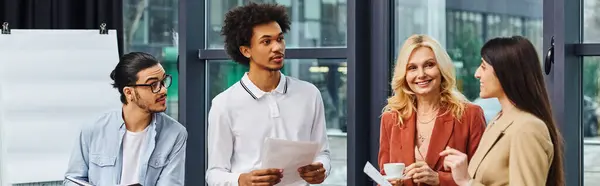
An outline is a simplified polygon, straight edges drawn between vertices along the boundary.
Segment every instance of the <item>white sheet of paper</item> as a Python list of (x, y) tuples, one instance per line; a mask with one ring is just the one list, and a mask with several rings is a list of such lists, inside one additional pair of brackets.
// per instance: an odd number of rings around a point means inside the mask
[(13, 29), (9, 35), (0, 34), (0, 76), (2, 108), (2, 127), (5, 131), (3, 137), (7, 152), (5, 159), (8, 171), (7, 176), (9, 181), (14, 184), (63, 180), (67, 167), (73, 145), (80, 131), (82, 125), (88, 123), (110, 109), (115, 109), (121, 106), (118, 91), (112, 87), (109, 75), (118, 62), (119, 58), (116, 31), (110, 29), (108, 35), (100, 35), (98, 29), (86, 30), (27, 30)]
[[(6, 164), (7, 160), (5, 160), (6, 156), (6, 146), (4, 145), (5, 131), (4, 127), (3, 126), (3, 114), (4, 113), (0, 112), (0, 186), (8, 186), (10, 185), (7, 179), (7, 168)], [(0, 99), (0, 111), (1, 111), (4, 104), (2, 103), (2, 99)], [(2, 97), (2, 87), (0, 83), (0, 97)]]
[(386, 180), (384, 176), (369, 162), (367, 161), (366, 163), (363, 171), (373, 180), (378, 184), (381, 186), (392, 186), (390, 182)]
[(66, 179), (78, 185), (83, 186), (94, 186), (94, 185), (86, 181), (82, 180), (69, 176), (67, 176)]
[(285, 140), (279, 139), (267, 138), (265, 141), (265, 145), (262, 154), (262, 169), (274, 168), (283, 169), (283, 178), (278, 185), (287, 185), (301, 181), (305, 181), (299, 176), (298, 168), (308, 165), (313, 163), (319, 150), (319, 144), (315, 142), (304, 142)]

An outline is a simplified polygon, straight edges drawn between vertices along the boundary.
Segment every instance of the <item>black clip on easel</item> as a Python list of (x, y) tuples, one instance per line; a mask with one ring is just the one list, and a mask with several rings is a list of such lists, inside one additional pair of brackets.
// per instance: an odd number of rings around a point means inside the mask
[(102, 23), (100, 26), (100, 34), (103, 35), (101, 34), (108, 35), (108, 30), (106, 28), (106, 23)]
[(9, 24), (8, 22), (4, 22), (2, 25), (1, 35), (2, 34), (8, 34), (12, 33), (10, 31)]

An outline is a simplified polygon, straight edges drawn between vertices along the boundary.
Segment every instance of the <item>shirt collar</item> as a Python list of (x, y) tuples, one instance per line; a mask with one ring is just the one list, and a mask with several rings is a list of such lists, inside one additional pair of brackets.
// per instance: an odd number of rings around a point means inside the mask
[[(120, 124), (119, 127), (119, 129), (126, 129), (125, 122), (123, 116), (123, 111), (121, 108), (120, 111), (117, 115), (117, 119)], [(152, 119), (148, 127), (153, 127), (151, 128), (156, 129), (156, 122), (158, 115), (158, 113), (153, 113), (152, 115)]]
[[(242, 78), (240, 82), (241, 85), (245, 90), (252, 98), (256, 100), (259, 99), (267, 93), (265, 92), (260, 89), (249, 79), (247, 71)], [(272, 91), (279, 93), (284, 94), (288, 93), (287, 92), (288, 86), (288, 79), (284, 74), (280, 72), (280, 80), (277, 87)]]

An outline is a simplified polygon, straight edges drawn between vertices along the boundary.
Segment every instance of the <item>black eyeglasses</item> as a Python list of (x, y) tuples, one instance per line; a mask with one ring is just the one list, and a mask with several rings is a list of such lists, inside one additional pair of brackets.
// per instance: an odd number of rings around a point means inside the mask
[(169, 88), (170, 87), (172, 83), (172, 79), (170, 75), (166, 75), (164, 79), (163, 80), (154, 82), (150, 84), (137, 84), (127, 85), (130, 86), (149, 86), (154, 94), (160, 92), (161, 88), (164, 86), (165, 88)]

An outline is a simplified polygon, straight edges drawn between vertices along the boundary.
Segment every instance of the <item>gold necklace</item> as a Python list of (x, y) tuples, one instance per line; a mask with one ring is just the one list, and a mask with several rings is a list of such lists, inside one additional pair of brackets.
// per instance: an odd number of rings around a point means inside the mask
[[(437, 116), (431, 118), (429, 121), (425, 122), (424, 123), (421, 119), (420, 121), (419, 115), (424, 116), (429, 114), (418, 114), (417, 119), (419, 123), (423, 124), (427, 124), (431, 122), (439, 116), (435, 115)], [(433, 114), (437, 114), (438, 109), (436, 109), (438, 108), (434, 109), (431, 111), (429, 111)]]
[[(501, 116), (502, 118), (505, 112), (504, 110), (503, 110), (499, 111), (499, 112), (496, 118), (492, 121), (491, 122), (490, 127), (494, 125), (495, 125), (496, 122), (501, 119)], [(510, 111), (515, 108), (517, 107), (513, 104), (514, 107), (507, 109), (506, 111)]]
[[(431, 137), (432, 136), (425, 137), (422, 133), (420, 129), (419, 131), (417, 126), (417, 135), (418, 139), (421, 144), (424, 143), (425, 140)], [(433, 119), (429, 121), (430, 123)], [(424, 130), (426, 129), (422, 129)]]
[(433, 120), (437, 118), (437, 116), (434, 117), (433, 117), (428, 121), (424, 122), (417, 118), (418, 122), (421, 124), (428, 124), (433, 121)]
[(423, 144), (426, 139), (427, 138), (423, 137), (421, 133), (418, 133), (418, 138), (421, 144)]
[[(432, 109), (428, 112), (421, 112), (421, 115), (426, 115), (433, 112), (437, 112), (438, 110), (438, 108), (434, 108), (436, 109)], [(417, 113), (419, 113), (418, 109), (417, 108)]]

